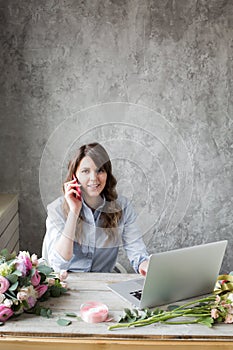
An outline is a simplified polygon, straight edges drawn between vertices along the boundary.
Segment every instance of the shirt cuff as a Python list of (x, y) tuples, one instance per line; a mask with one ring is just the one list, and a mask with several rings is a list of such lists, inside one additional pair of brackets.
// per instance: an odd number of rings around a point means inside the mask
[(55, 272), (59, 272), (61, 270), (68, 270), (70, 264), (70, 260), (68, 261), (63, 258), (56, 250), (54, 250), (53, 255), (51, 259), (51, 265)]
[(139, 273), (139, 267), (142, 262), (146, 260), (149, 260), (149, 256), (141, 256), (133, 262), (133, 267), (136, 273)]

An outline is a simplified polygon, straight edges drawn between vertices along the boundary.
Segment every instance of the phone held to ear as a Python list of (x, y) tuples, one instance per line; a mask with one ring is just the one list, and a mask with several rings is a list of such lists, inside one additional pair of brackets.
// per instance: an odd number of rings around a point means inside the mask
[[(74, 194), (74, 197), (81, 201), (81, 190), (79, 186), (76, 186), (75, 188), (78, 193), (78, 195), (76, 194)], [(79, 184), (79, 182), (75, 174), (73, 174), (73, 179), (76, 180), (76, 183)]]

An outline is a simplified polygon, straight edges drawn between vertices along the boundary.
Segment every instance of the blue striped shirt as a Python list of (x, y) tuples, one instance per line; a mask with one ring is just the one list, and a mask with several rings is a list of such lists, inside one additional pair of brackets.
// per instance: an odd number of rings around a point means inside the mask
[(72, 258), (68, 261), (63, 258), (57, 251), (55, 247), (57, 241), (64, 230), (66, 219), (64, 215), (62, 206), (65, 197), (60, 197), (47, 206), (48, 214), (46, 222), (46, 234), (44, 240), (44, 244), (47, 250), (48, 262), (57, 272), (62, 269), (77, 272), (111, 272), (115, 266), (120, 245), (124, 247), (130, 262), (135, 271), (138, 272), (139, 265), (145, 260), (149, 258), (147, 251), (136, 222), (137, 217), (130, 202), (125, 197), (121, 196), (117, 200), (122, 209), (122, 215), (117, 228), (119, 240), (114, 244), (108, 241), (108, 237), (101, 225), (101, 208), (104, 206), (105, 202), (93, 212), (83, 200), (82, 205), (81, 213), (84, 220), (82, 220), (82, 239), (80, 244), (75, 238)]

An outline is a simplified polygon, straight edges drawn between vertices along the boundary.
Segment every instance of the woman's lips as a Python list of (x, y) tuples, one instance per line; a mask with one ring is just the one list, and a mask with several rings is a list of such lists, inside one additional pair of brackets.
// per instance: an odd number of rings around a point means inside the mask
[(87, 187), (93, 190), (97, 189), (100, 185), (101, 184), (97, 184), (95, 185), (88, 185)]

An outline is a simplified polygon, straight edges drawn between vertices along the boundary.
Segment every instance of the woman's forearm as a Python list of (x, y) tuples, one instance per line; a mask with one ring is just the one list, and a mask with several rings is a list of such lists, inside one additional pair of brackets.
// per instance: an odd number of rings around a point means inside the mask
[(71, 259), (73, 254), (73, 247), (76, 229), (77, 219), (78, 221), (78, 215), (70, 211), (68, 214), (66, 223), (62, 234), (57, 242), (55, 247), (58, 253), (67, 261)]

